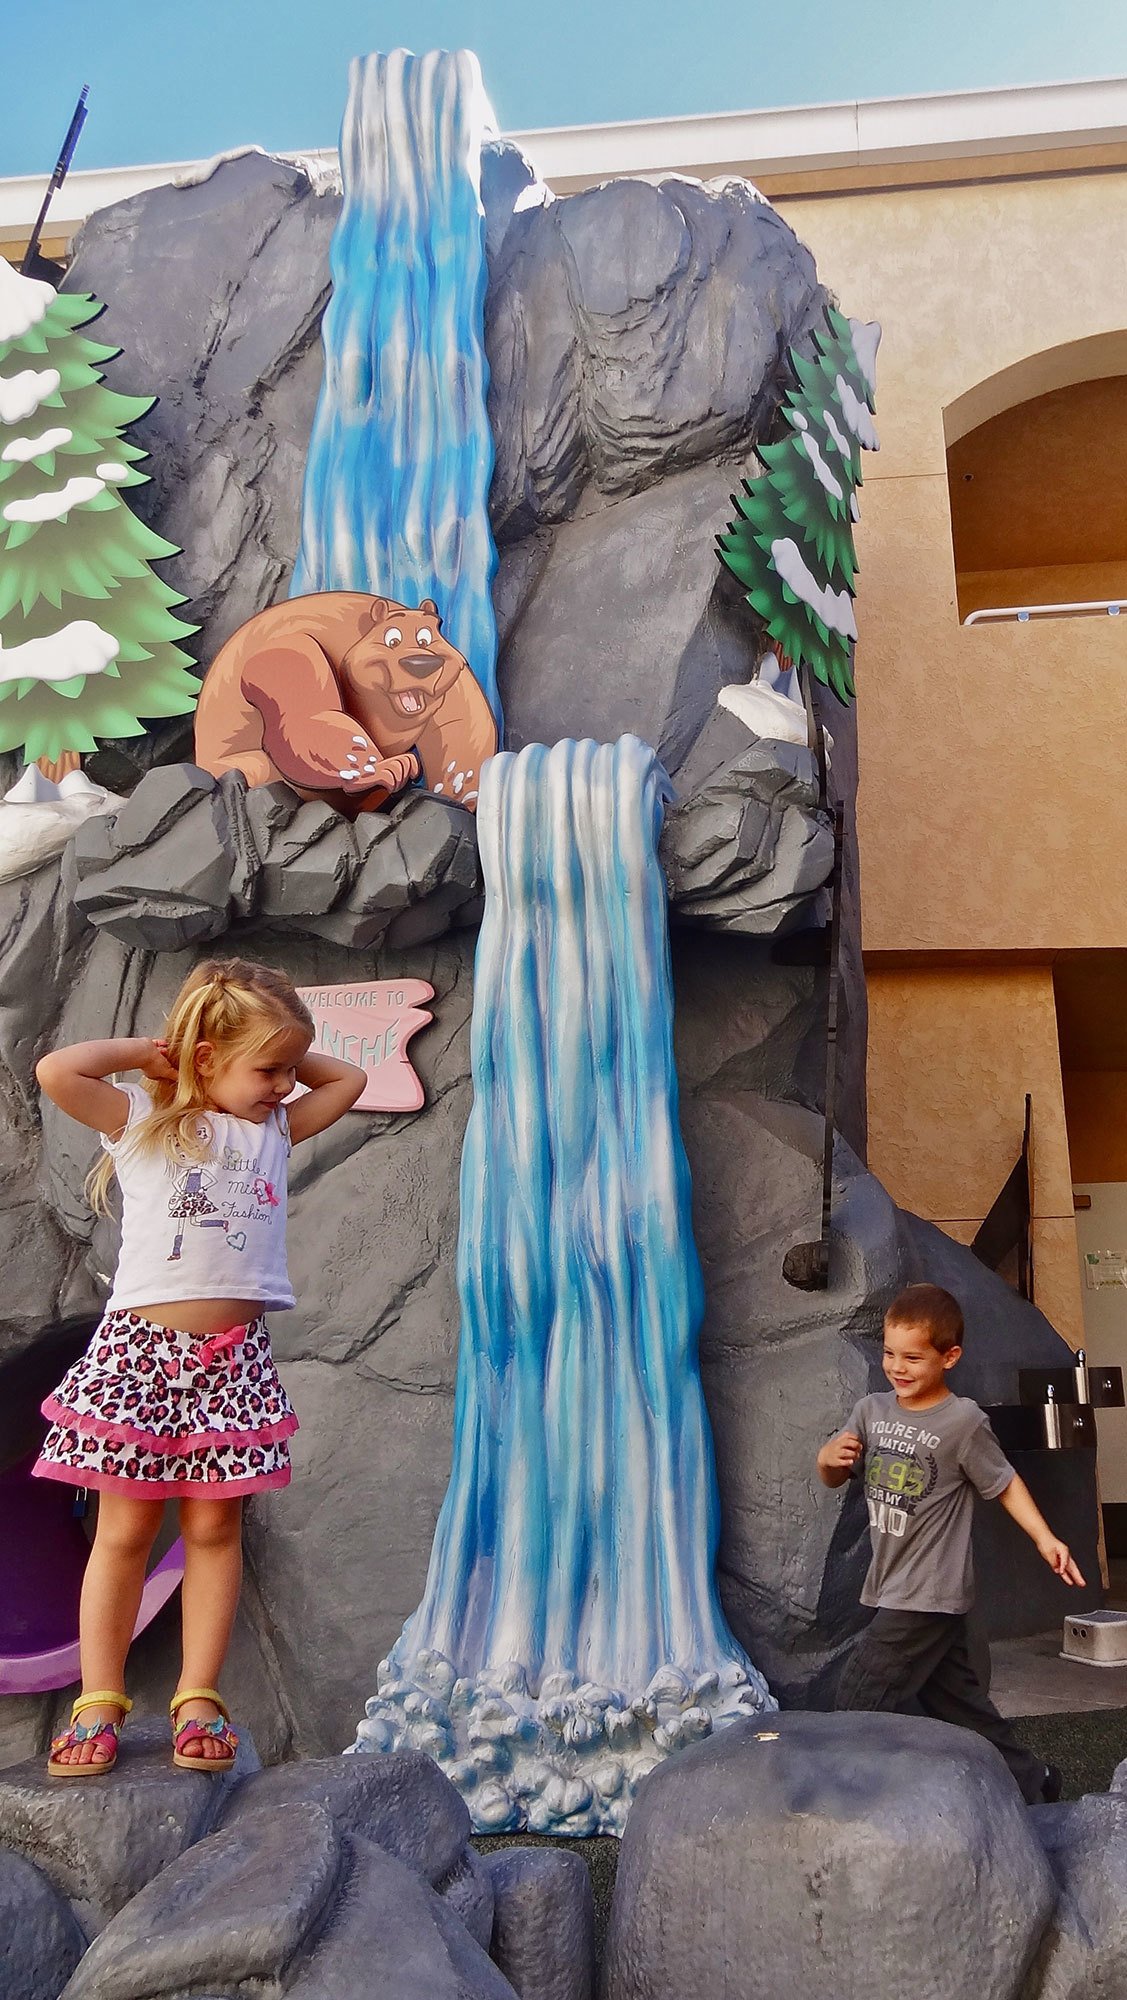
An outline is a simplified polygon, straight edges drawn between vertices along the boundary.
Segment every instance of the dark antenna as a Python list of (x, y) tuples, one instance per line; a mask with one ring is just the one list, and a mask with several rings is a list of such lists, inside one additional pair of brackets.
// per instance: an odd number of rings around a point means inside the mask
[(51, 201), (65, 179), (87, 115), (89, 86), (84, 84), (82, 88), (56, 164), (48, 184), (20, 269), (22, 275), (45, 278), (56, 285), (63, 275), (62, 268), (39, 255), (39, 248), (43, 227)]

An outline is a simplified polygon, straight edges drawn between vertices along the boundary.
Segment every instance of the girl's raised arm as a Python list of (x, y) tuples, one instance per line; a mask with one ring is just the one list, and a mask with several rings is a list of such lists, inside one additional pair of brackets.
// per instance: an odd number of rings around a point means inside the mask
[(125, 1093), (105, 1079), (117, 1072), (135, 1069), (155, 1079), (174, 1080), (176, 1073), (168, 1060), (164, 1043), (144, 1036), (75, 1044), (50, 1052), (36, 1064), (36, 1076), (45, 1094), (73, 1119), (113, 1139), (119, 1138), (128, 1120), (129, 1100)]
[(327, 1128), (352, 1107), (363, 1091), (366, 1081), (364, 1072), (352, 1065), (320, 1053), (309, 1052), (297, 1067), (297, 1081), (306, 1086), (306, 1092), (287, 1108), (290, 1137), (294, 1144)]

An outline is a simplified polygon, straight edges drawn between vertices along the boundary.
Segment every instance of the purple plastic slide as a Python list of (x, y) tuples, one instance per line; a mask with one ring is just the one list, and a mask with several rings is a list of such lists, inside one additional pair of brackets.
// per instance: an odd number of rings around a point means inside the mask
[[(30, 1478), (36, 1452), (0, 1473), (0, 1695), (35, 1694), (67, 1686), (80, 1680), (77, 1607), (90, 1544), (74, 1509), (74, 1488)], [(183, 1544), (177, 1539), (146, 1580), (135, 1632), (139, 1633), (173, 1595), (183, 1577)]]

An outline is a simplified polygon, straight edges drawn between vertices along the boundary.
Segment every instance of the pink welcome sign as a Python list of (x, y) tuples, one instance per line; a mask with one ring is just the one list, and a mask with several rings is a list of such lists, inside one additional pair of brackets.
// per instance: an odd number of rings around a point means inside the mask
[(378, 1111), (417, 1111), (425, 1102), (423, 1085), (407, 1056), (407, 1046), (412, 1036), (434, 1019), (424, 1004), (434, 999), (434, 988), (420, 978), (297, 989), (315, 1021), (313, 1050), (337, 1057), (364, 1070), (368, 1082), (354, 1109)]

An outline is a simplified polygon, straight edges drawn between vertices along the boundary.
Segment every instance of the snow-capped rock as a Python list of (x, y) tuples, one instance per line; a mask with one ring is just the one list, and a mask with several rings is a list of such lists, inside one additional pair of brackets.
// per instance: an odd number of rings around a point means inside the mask
[(94, 785), (81, 769), (67, 774), (57, 786), (35, 765), (28, 766), (0, 803), (0, 884), (33, 872), (60, 854), (79, 825), (91, 817), (115, 812), (124, 802), (120, 797)]
[[(808, 723), (797, 674), (793, 667), (782, 668), (775, 653), (769, 650), (758, 663), (758, 677), (749, 683), (724, 686), (717, 696), (718, 705), (736, 717), (757, 738), (778, 742), (789, 742), (805, 746), (808, 742)], [(833, 745), (833, 735), (822, 729), (828, 768)]]

